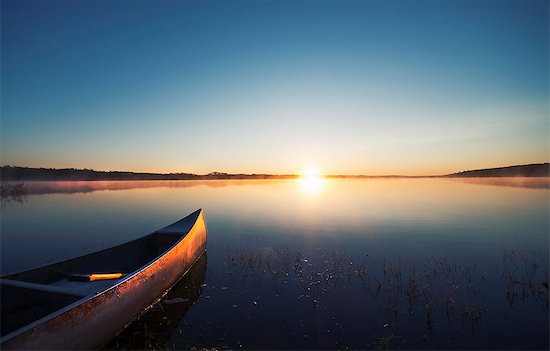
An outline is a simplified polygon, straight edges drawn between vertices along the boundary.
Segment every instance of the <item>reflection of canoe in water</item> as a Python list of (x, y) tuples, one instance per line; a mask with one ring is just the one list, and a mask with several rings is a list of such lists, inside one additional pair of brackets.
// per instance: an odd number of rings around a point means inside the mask
[[(182, 277), (205, 251), (207, 230), (202, 211), (198, 210), (180, 221), (139, 239), (108, 249), (73, 259), (2, 277), (1, 282), (1, 349), (90, 349), (102, 346), (112, 338), (160, 297)], [(113, 279), (104, 279), (100, 274), (121, 273), (125, 276)]]

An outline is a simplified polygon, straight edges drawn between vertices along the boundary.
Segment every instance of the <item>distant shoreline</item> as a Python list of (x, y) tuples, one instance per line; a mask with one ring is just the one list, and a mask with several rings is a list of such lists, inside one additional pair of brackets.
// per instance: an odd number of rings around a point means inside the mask
[[(114, 171), (98, 171), (87, 169), (73, 169), (35, 168), (11, 166), (1, 166), (0, 171), (0, 180), (5, 181), (115, 181), (144, 180), (148, 181), (155, 180), (228, 180), (281, 179), (296, 179), (302, 176), (291, 174), (284, 175), (264, 174), (232, 174), (220, 172), (214, 172), (202, 175), (187, 173), (149, 173)], [(323, 178), (356, 179), (383, 178), (476, 178), (499, 177), (550, 177), (550, 163), (540, 163), (538, 164), (519, 165), (495, 168), (470, 170), (444, 175), (409, 176), (405, 175), (327, 175)]]

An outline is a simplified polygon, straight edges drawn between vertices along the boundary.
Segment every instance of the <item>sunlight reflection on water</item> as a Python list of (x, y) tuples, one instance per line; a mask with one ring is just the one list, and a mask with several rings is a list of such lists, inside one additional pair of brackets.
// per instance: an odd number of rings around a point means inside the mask
[(324, 178), (318, 177), (304, 177), (297, 180), (297, 181), (302, 192), (308, 195), (315, 195), (320, 192), (324, 188), (326, 181)]

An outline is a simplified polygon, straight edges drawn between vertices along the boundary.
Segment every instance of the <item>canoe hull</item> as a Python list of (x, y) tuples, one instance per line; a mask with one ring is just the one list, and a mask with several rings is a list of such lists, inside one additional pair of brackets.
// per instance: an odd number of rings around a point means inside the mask
[(157, 259), (109, 289), (90, 297), (85, 298), (65, 307), (54, 316), (48, 316), (39, 320), (15, 335), (7, 335), (1, 345), (3, 349), (94, 349), (102, 346), (118, 334), (121, 330), (155, 302), (184, 275), (205, 251), (207, 231), (202, 211), (198, 211), (197, 219), (188, 233), (171, 248)]

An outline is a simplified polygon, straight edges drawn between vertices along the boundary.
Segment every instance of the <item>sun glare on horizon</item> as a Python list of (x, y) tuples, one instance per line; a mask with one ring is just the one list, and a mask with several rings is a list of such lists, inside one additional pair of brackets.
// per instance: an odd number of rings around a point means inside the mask
[(319, 192), (322, 188), (324, 186), (325, 180), (319, 171), (317, 167), (311, 166), (305, 169), (301, 174), (301, 176), (299, 179), (300, 188), (307, 194), (315, 194)]
[(313, 166), (309, 166), (311, 167), (307, 167), (302, 173), (302, 178), (309, 179), (313, 179), (320, 178), (321, 176), (317, 167)]

